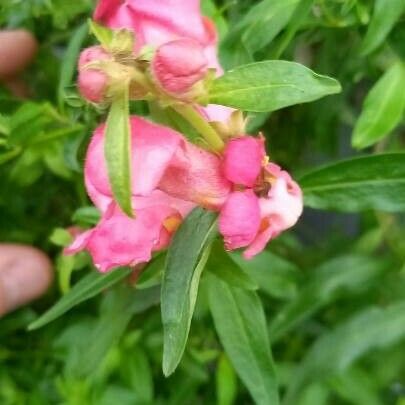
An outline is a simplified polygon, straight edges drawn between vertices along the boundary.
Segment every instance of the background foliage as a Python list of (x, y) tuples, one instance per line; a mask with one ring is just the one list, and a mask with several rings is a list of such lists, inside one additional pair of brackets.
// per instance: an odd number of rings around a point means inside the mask
[[(73, 224), (89, 226), (97, 221), (97, 213), (89, 205), (82, 182), (82, 157), (92, 129), (104, 111), (95, 112), (81, 101), (74, 86), (76, 58), (80, 48), (91, 43), (86, 21), (94, 5), (91, 0), (2, 0), (0, 8), (0, 26), (31, 28), (42, 44), (36, 62), (24, 76), (32, 91), (31, 101), (17, 100), (3, 88), (0, 93), (0, 240), (35, 244), (54, 257), (58, 281), (49, 295), (36, 304), (0, 320), (0, 404), (211, 404), (252, 403), (252, 397), (264, 404), (276, 401), (268, 396), (276, 373), (284, 404), (304, 405), (341, 404), (405, 404), (405, 253), (403, 215), (405, 204), (405, 159), (402, 122), (405, 102), (404, 0), (273, 0), (203, 1), (204, 12), (213, 18), (220, 28), (222, 61), (227, 68), (265, 59), (281, 59), (301, 62), (315, 71), (339, 79), (343, 92), (312, 103), (289, 107), (272, 113), (252, 113), (249, 126), (252, 133), (264, 130), (271, 158), (293, 172), (304, 189), (307, 208), (298, 228), (271, 243), (268, 250), (252, 261), (244, 262), (238, 254), (227, 255), (215, 243), (200, 285), (193, 320), (187, 307), (183, 316), (191, 324), (190, 335), (180, 367), (168, 380), (162, 375), (163, 337), (159, 305), (159, 288), (164, 258), (158, 255), (139, 279), (136, 291), (119, 281), (126, 273), (113, 273), (101, 282), (96, 273), (91, 273), (88, 256), (64, 257), (59, 253), (69, 237), (63, 229)], [(76, 294), (70, 302), (63, 301), (55, 318), (80, 301), (73, 311), (37, 330), (27, 332), (27, 326), (73, 286)], [(268, 332), (276, 367), (274, 371), (266, 341)], [(132, 105), (138, 113), (148, 114), (143, 105)]]

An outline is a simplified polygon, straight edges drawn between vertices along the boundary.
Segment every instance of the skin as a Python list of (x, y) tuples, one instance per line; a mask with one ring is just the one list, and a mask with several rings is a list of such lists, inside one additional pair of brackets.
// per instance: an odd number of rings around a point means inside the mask
[[(47, 290), (52, 281), (52, 264), (45, 254), (32, 247), (28, 246), (9, 244), (0, 244), (0, 317), (21, 306), (39, 297)], [(33, 59), (36, 53), (38, 45), (34, 37), (28, 31), (20, 30), (0, 32), (0, 80), (16, 97), (25, 97), (28, 93), (24, 82), (19, 78), (19, 74), (26, 68)]]

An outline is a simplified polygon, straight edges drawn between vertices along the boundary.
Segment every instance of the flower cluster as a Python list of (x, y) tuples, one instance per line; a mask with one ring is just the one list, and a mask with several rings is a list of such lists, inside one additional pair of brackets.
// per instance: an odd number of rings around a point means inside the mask
[(271, 239), (295, 224), (302, 211), (302, 192), (289, 174), (267, 159), (263, 137), (246, 136), (240, 112), (219, 105), (202, 105), (199, 101), (205, 90), (205, 85), (212, 77), (223, 73), (217, 57), (217, 36), (213, 23), (201, 15), (199, 0), (100, 0), (94, 15), (95, 21), (111, 29), (115, 34), (109, 46), (94, 46), (83, 51), (79, 60), (78, 87), (83, 97), (94, 103), (108, 103), (126, 82), (129, 87), (130, 99), (156, 100), (160, 108), (172, 107), (205, 132), (206, 147), (198, 146), (173, 129), (136, 116), (130, 117), (131, 149), (131, 202), (135, 217), (128, 217), (115, 201), (105, 160), (105, 124), (100, 125), (95, 131), (88, 149), (85, 164), (85, 182), (88, 195), (102, 214), (102, 219), (96, 227), (80, 234), (65, 252), (72, 253), (85, 249), (89, 251), (97, 268), (103, 272), (119, 266), (148, 262), (154, 252), (166, 248), (181, 222), (196, 205), (219, 212), (219, 231), (223, 235), (226, 249), (246, 248), (244, 256), (249, 258), (260, 252)]

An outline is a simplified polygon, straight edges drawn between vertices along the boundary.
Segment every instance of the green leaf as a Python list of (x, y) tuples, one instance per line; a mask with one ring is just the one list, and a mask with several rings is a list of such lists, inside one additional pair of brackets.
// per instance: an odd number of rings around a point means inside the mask
[(115, 199), (121, 208), (127, 215), (132, 217), (131, 194), (131, 141), (129, 115), (128, 86), (121, 94), (116, 96), (111, 105), (107, 120), (105, 131), (105, 143), (104, 150), (110, 182)]
[(242, 66), (227, 72), (222, 76), (213, 81), (209, 93), (209, 103), (229, 106), (247, 111), (262, 112), (274, 111), (291, 105), (313, 101), (330, 94), (340, 93), (341, 89), (340, 84), (335, 79), (317, 74), (301, 64), (293, 62), (276, 60), (253, 63)]
[(315, 313), (341, 296), (346, 293), (360, 291), (367, 287), (372, 280), (385, 269), (387, 264), (384, 260), (380, 260), (370, 257), (358, 255), (347, 255), (332, 259), (323, 264), (313, 271), (311, 278), (301, 289), (295, 299), (286, 304), (276, 315), (270, 325), (270, 336), (272, 341), (276, 341), (283, 337), (294, 328), (305, 320), (309, 318)]
[(224, 57), (226, 66), (237, 66), (240, 53), (240, 48), (242, 47), (252, 54), (267, 46), (287, 24), (291, 17), (300, 0), (264, 0), (249, 7), (249, 10), (234, 26), (224, 40), (221, 47), (221, 53)]
[(333, 330), (322, 335), (311, 347), (292, 379), (292, 383), (287, 393), (286, 404), (296, 404), (295, 397), (300, 388), (310, 380), (326, 378), (336, 373), (342, 373), (360, 357), (372, 350), (382, 349), (390, 346), (405, 338), (405, 301), (400, 301), (383, 308), (372, 307), (363, 310), (339, 325)]
[(252, 290), (256, 290), (258, 287), (256, 284), (240, 266), (231, 259), (224, 249), (222, 240), (214, 243), (212, 251), (206, 266), (208, 270), (224, 281), (236, 287)]
[(215, 276), (207, 276), (208, 286), (209, 303), (217, 332), (228, 356), (236, 371), (248, 389), (255, 402), (260, 405), (275, 405), (279, 403), (274, 365), (270, 348), (265, 316), (260, 299), (255, 292), (232, 287)]
[[(128, 285), (122, 284), (109, 291), (103, 300), (100, 310), (100, 314), (87, 340), (78, 344), (77, 353), (70, 367), (70, 372), (77, 377), (81, 377), (88, 376), (96, 372), (111, 347), (116, 344), (124, 332), (133, 315), (143, 311), (155, 305), (159, 302), (159, 297), (160, 287), (154, 287), (150, 289), (139, 291)], [(91, 346), (87, 342), (92, 342)]]
[(394, 25), (401, 15), (405, 8), (405, 0), (390, 0), (388, 5), (386, 0), (376, 0), (373, 15), (365, 37), (361, 45), (361, 54), (364, 56), (370, 53), (383, 43)]
[(124, 380), (132, 388), (136, 395), (137, 399), (137, 403), (144, 404), (153, 404), (153, 393), (154, 389), (153, 382), (153, 376), (151, 366), (145, 351), (139, 346), (132, 347), (127, 355), (126, 359), (120, 367), (120, 371)]
[(99, 24), (91, 19), (88, 19), (88, 25), (92, 34), (93, 34), (100, 43), (101, 45), (107, 49), (110, 45), (113, 39), (113, 31), (110, 29), (104, 26)]
[(216, 380), (217, 404), (220, 405), (232, 405), (236, 399), (237, 391), (237, 380), (235, 372), (227, 357), (225, 355), (221, 355), (219, 359), (217, 367)]
[(69, 42), (65, 52), (63, 56), (63, 62), (61, 65), (58, 88), (58, 101), (59, 107), (63, 110), (64, 101), (66, 97), (65, 89), (72, 84), (73, 78), (76, 71), (78, 56), (82, 47), (83, 43), (86, 38), (88, 34), (88, 28), (86, 22), (78, 27), (74, 32)]
[(294, 9), (294, 11), (289, 19), (289, 22), (284, 32), (281, 36), (273, 52), (271, 57), (278, 60), (293, 39), (296, 33), (307, 17), (313, 5), (314, 0), (300, 0), (298, 5)]
[(96, 207), (92, 206), (85, 206), (79, 208), (73, 213), (72, 217), (72, 221), (75, 223), (80, 223), (91, 226), (96, 225), (99, 221), (101, 216), (99, 211)]
[(28, 330), (34, 330), (40, 328), (59, 317), (77, 305), (95, 296), (104, 290), (114, 285), (129, 275), (133, 270), (129, 268), (119, 268), (106, 274), (102, 274), (94, 271), (83, 278), (65, 295), (51, 308), (35, 321), (28, 326)]
[(240, 253), (236, 252), (229, 253), (232, 260), (239, 266), (256, 282), (260, 289), (271, 297), (275, 297), (281, 299), (291, 299), (296, 295), (297, 289), (297, 280), (299, 273), (299, 268), (293, 263), (268, 251), (263, 251), (262, 253), (249, 260), (244, 259)]
[(173, 373), (179, 363), (184, 352), (197, 296), (200, 276), (208, 258), (212, 241), (217, 232), (216, 223), (216, 213), (206, 211), (201, 208), (195, 208), (181, 225), (174, 237), (167, 254), (161, 296), (161, 305), (164, 339), (163, 364), (163, 372), (167, 376)]
[(368, 94), (365, 100), (361, 114), (356, 123), (354, 130), (352, 142), (353, 147), (358, 148), (363, 148), (372, 145), (386, 136), (401, 122), (405, 106), (405, 66), (402, 62), (398, 62), (385, 72)]
[(354, 158), (340, 161), (313, 171), (303, 176), (299, 181), (304, 193), (306, 206), (314, 208), (350, 212), (372, 209), (390, 212), (397, 212), (405, 210), (405, 153), (388, 153)]

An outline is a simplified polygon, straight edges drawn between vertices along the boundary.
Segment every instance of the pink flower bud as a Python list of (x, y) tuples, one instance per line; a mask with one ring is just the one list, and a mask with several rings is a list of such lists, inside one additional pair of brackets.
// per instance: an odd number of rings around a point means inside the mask
[(152, 71), (154, 78), (161, 88), (168, 93), (175, 95), (181, 95), (189, 91), (195, 83), (203, 79), (207, 72), (208, 66), (208, 62), (204, 52), (204, 48), (195, 40), (183, 38), (185, 39), (175, 40), (164, 44), (158, 48), (152, 64)]
[(111, 56), (100, 46), (94, 46), (83, 50), (80, 56), (78, 64), (79, 75), (78, 76), (78, 87), (81, 94), (87, 100), (95, 103), (99, 103), (103, 101), (108, 87), (108, 78), (106, 73), (96, 67), (93, 67), (89, 64), (100, 61), (111, 60)]

